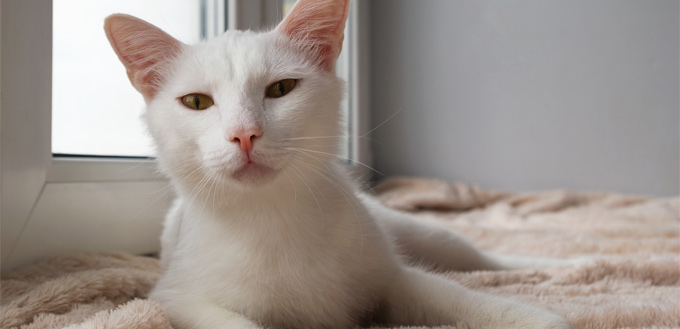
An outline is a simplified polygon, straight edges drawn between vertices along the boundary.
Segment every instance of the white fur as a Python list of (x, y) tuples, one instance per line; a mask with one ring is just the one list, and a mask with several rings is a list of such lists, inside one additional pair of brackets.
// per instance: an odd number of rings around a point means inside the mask
[[(371, 198), (357, 192), (335, 155), (339, 139), (340, 105), (344, 84), (282, 33), (276, 30), (265, 33), (230, 31), (218, 39), (193, 46), (182, 45), (179, 53), (164, 70), (163, 84), (149, 100), (145, 119), (155, 140), (160, 168), (170, 177), (178, 196), (164, 224), (161, 259), (165, 272), (149, 297), (164, 306), (175, 328), (347, 328), (370, 321), (399, 325), (439, 325), (463, 322), (474, 328), (569, 328), (566, 320), (537, 308), (472, 291), (443, 278), (407, 264), (421, 263), (449, 270), (500, 269), (512, 267), (512, 259), (482, 253), (454, 234), (434, 226), (415, 222), (405, 214), (384, 208)], [(236, 174), (244, 164), (246, 154), (228, 136), (235, 130), (257, 126), (264, 133), (253, 141), (252, 160), (263, 167), (240, 176)], [(204, 111), (188, 110), (177, 98), (195, 92), (211, 95), (215, 105)], [(264, 98), (264, 91), (271, 83), (288, 78), (299, 79), (296, 88), (282, 98)], [(542, 265), (541, 261), (528, 260), (526, 265)]]

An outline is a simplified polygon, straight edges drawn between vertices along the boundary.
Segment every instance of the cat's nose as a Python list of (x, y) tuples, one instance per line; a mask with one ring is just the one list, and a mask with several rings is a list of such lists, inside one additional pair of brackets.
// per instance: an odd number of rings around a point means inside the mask
[(253, 143), (256, 138), (262, 136), (262, 131), (259, 129), (251, 129), (247, 130), (240, 130), (233, 133), (231, 135), (229, 138), (230, 141), (241, 144), (240, 147), (245, 153), (249, 154), (253, 147)]

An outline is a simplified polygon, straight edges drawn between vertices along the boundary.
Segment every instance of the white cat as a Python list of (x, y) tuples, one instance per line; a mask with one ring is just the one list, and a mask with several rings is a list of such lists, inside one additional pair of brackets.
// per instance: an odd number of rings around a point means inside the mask
[(340, 51), (348, 8), (348, 0), (300, 0), (276, 30), (264, 33), (229, 31), (217, 39), (195, 45), (186, 45), (144, 21), (125, 15), (112, 15), (106, 19), (105, 30), (134, 87), (144, 96), (148, 107), (144, 117), (156, 144), (159, 166), (170, 178), (178, 196), (167, 217), (162, 238), (161, 259), (165, 272), (149, 296), (164, 307), (175, 328), (345, 328), (368, 323), (433, 326), (463, 322), (474, 328), (569, 328), (567, 321), (545, 310), (473, 291), (408, 263), (428, 264), (447, 270), (499, 269), (545, 265), (547, 261), (492, 255), (477, 250), (461, 238), (441, 228), (414, 221), (407, 215), (385, 208), (356, 189), (335, 155), (339, 141), (340, 103), (345, 87), (334, 73), (334, 63)]

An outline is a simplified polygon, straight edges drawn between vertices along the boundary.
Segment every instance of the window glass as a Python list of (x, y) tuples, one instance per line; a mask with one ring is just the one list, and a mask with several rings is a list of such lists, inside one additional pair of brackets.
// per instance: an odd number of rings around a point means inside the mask
[(285, 17), (288, 13), (297, 0), (284, 0), (282, 4), (282, 17)]
[(142, 96), (130, 85), (122, 65), (109, 45), (103, 29), (104, 18), (113, 13), (126, 13), (143, 19), (157, 26), (183, 42), (191, 43), (199, 41), (201, 34), (201, 0), (127, 0), (105, 1), (81, 0), (53, 0), (53, 72), (52, 103), (52, 153), (64, 154), (134, 156), (153, 156), (151, 143), (140, 118), (145, 106)]

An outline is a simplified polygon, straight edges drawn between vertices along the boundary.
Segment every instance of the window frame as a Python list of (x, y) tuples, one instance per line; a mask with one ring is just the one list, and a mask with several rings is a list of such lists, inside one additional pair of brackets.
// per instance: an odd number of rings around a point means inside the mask
[[(115, 201), (125, 197), (125, 188), (138, 189), (155, 189), (169, 183), (158, 171), (153, 160), (141, 158), (53, 157), (51, 149), (52, 43), (52, 0), (3, 0), (0, 4), (0, 108), (0, 236), (1, 266), (6, 269), (32, 262), (39, 258), (76, 250), (103, 251), (123, 251), (137, 253), (157, 251), (162, 215), (166, 212), (171, 195), (149, 196), (154, 216), (138, 223), (120, 220), (121, 225), (128, 225), (120, 231), (133, 232), (135, 237), (149, 240), (143, 243), (126, 243), (126, 237), (108, 236), (106, 232), (97, 232), (104, 239), (112, 239), (101, 243), (85, 240), (81, 243), (50, 236), (51, 231), (30, 235), (37, 238), (50, 238), (53, 246), (46, 250), (27, 252), (17, 247), (34, 226), (31, 222), (42, 199), (48, 198), (56, 186), (68, 186), (72, 189), (81, 186), (94, 186), (107, 192), (107, 197)], [(353, 13), (350, 39), (352, 43), (349, 99), (352, 111), (350, 117), (354, 128), (350, 136), (350, 156), (354, 163), (371, 164), (369, 146), (358, 132), (368, 130), (369, 82), (367, 1), (355, 1), (351, 3)], [(276, 6), (281, 6), (281, 0), (230, 0), (228, 4), (228, 28), (248, 28), (245, 23), (272, 26), (280, 19)], [(69, 210), (69, 217), (63, 220), (82, 223), (91, 219), (85, 218), (73, 218), (73, 210), (83, 206), (74, 199), (72, 204), (60, 204), (56, 211)], [(368, 175), (364, 165), (352, 165), (352, 170), (363, 177)], [(101, 221), (118, 221), (115, 212), (102, 217)], [(43, 242), (30, 240), (28, 244)], [(112, 203), (111, 210), (119, 206)], [(61, 218), (56, 212), (53, 218)]]

